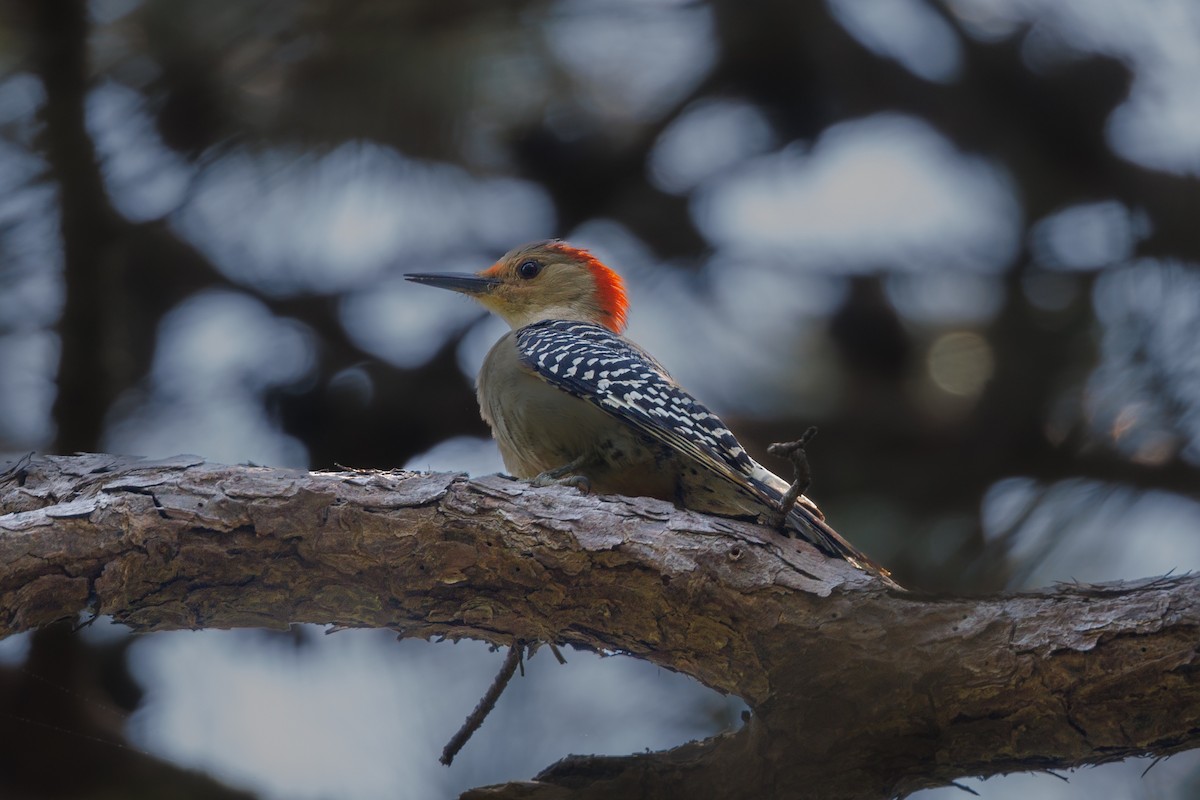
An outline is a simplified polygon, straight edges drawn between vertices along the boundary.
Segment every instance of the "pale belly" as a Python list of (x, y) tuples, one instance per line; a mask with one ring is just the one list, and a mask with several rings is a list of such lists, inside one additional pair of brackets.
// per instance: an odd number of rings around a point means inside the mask
[(532, 375), (520, 375), (520, 391), (507, 391), (489, 400), (480, 396), (484, 418), (492, 428), (507, 470), (516, 477), (531, 478), (583, 458), (584, 462), (575, 472), (588, 478), (591, 492), (653, 497), (673, 501), (678, 499), (678, 468), (663, 447), (648, 441), (624, 423), (593, 405), (547, 384)]

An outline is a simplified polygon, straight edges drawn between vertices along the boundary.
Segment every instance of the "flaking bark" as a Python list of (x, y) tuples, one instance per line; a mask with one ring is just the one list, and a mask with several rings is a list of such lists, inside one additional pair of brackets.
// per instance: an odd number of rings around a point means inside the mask
[(1183, 750), (1200, 744), (1200, 683), (1195, 665), (1200, 624), (1200, 581), (1190, 576), (975, 598), (926, 597), (887, 589), (864, 574), (761, 527), (680, 511), (655, 500), (586, 496), (562, 487), (540, 488), (498, 477), (471, 480), (452, 474), (354, 472), (320, 473), (214, 465), (186, 457), (154, 462), (103, 455), (37, 458), (0, 478), (0, 637), (84, 612), (104, 614), (144, 631), (207, 627), (280, 626), (303, 622), (400, 629), (405, 636), (472, 637), (506, 646), (519, 639), (627, 652), (745, 698), (754, 714), (740, 731), (667, 751), (623, 757), (567, 757), (530, 781), (472, 790), (473, 798), (756, 797), (884, 798), (974, 775), (1067, 767)]

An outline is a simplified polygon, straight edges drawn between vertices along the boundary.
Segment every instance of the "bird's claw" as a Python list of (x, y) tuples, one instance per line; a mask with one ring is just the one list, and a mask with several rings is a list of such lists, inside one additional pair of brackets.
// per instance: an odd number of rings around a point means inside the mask
[(539, 487), (554, 486), (571, 486), (576, 488), (583, 494), (590, 493), (590, 481), (586, 476), (577, 474), (564, 476), (556, 470), (550, 470), (537, 476), (530, 482), (534, 485)]
[(589, 494), (591, 489), (590, 481), (585, 475), (575, 475), (561, 480), (564, 485), (570, 485), (575, 487), (579, 490), (581, 494)]

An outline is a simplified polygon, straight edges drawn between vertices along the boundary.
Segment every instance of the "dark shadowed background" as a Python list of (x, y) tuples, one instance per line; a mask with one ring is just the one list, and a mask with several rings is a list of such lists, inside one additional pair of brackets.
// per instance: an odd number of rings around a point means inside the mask
[[(422, 0), (0, 0), (0, 453), (102, 451), (299, 467), (351, 466), (496, 472), (501, 464), (473, 400), (472, 375), (503, 326), (463, 298), (404, 283), (403, 271), (482, 270), (513, 245), (557, 235), (589, 248), (628, 279), (632, 303), (630, 334), (721, 415), (765, 464), (765, 446), (818, 424), (812, 492), (835, 526), (911, 586), (960, 594), (1200, 568), (1200, 6), (1192, 0), (834, 0), (819, 2), (593, 0), (437, 2)], [(626, 658), (567, 652), (567, 667), (540, 652), (450, 770), (435, 760), (502, 660), (479, 643), (397, 643), (385, 632), (195, 632), (135, 638), (102, 621), (78, 635), (62, 627), (0, 643), (0, 797), (446, 798), (472, 785), (528, 777), (566, 753), (622, 753), (669, 746), (737, 725), (740, 705), (681, 677)], [(989, 798), (1194, 797), (1200, 760), (1184, 754), (1141, 774), (1148, 763), (966, 783)]]

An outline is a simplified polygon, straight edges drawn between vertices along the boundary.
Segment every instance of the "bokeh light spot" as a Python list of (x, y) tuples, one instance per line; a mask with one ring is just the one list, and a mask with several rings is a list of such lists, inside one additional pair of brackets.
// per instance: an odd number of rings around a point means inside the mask
[(974, 332), (960, 331), (945, 334), (937, 338), (929, 350), (927, 362), (929, 376), (938, 387), (950, 394), (968, 397), (978, 395), (994, 372), (994, 361), (991, 347), (983, 337)]

